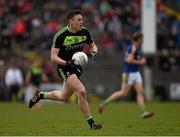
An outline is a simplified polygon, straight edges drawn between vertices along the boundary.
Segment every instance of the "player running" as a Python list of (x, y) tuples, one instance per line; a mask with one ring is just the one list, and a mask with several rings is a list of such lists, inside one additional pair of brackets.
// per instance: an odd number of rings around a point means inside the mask
[(121, 90), (116, 91), (105, 100), (99, 104), (99, 113), (102, 113), (105, 109), (105, 108), (110, 102), (124, 97), (128, 95), (128, 93), (132, 87), (134, 87), (137, 93), (137, 101), (141, 111), (140, 116), (143, 118), (147, 118), (152, 116), (155, 114), (152, 112), (148, 112), (145, 107), (144, 95), (144, 91), (142, 79), (140, 72), (140, 66), (141, 66), (145, 65), (146, 61), (146, 60), (142, 55), (141, 44), (142, 46), (143, 40), (143, 34), (139, 32), (135, 32), (133, 36), (133, 44), (128, 46), (126, 50), (124, 59), (125, 63), (123, 72), (122, 77), (122, 86)]
[(58, 100), (63, 101), (67, 101), (73, 93), (74, 91), (78, 98), (78, 102), (80, 109), (85, 117), (90, 127), (90, 129), (101, 129), (102, 125), (94, 121), (90, 111), (89, 105), (87, 101), (86, 94), (86, 90), (84, 86), (79, 79), (82, 73), (82, 70), (80, 66), (75, 65), (71, 59), (73, 54), (76, 52), (84, 50), (83, 49), (83, 47), (89, 45), (91, 48), (91, 52), (93, 56), (94, 59), (96, 55), (98, 51), (98, 50), (96, 45), (92, 39), (89, 31), (84, 27), (83, 26), (83, 19), (82, 12), (79, 10), (72, 10), (74, 11), (70, 11), (67, 15), (67, 21), (68, 25), (58, 32), (56, 34), (53, 39), (53, 41), (51, 51), (51, 61), (56, 64), (57, 64), (57, 71), (60, 77), (64, 80), (63, 87), (62, 91), (58, 90), (53, 91), (49, 92), (45, 92), (38, 90), (36, 92), (34, 96), (30, 101), (29, 104), (29, 108), (32, 108), (39, 100), (44, 99)]

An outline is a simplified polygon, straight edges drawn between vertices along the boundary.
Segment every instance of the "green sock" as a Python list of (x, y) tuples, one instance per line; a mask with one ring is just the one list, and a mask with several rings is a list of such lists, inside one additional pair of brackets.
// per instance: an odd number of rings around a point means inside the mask
[(41, 91), (39, 94), (40, 98), (43, 99), (47, 99), (48, 95), (47, 96), (47, 92), (45, 92)]
[(111, 102), (110, 98), (105, 99), (102, 103), (105, 105), (107, 105)]
[(140, 114), (142, 114), (146, 111), (145, 107), (141, 107), (140, 110)]
[(91, 115), (89, 116), (87, 116), (86, 119), (89, 125), (91, 126), (94, 122), (94, 121)]

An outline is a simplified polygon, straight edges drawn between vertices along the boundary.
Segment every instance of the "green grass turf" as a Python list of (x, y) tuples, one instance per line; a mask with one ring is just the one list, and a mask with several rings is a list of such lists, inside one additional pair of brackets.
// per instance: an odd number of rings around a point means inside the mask
[(65, 135), (74, 136), (112, 136), (119, 135), (117, 136), (126, 135), (147, 136), (157, 135), (162, 136), (166, 135), (167, 136), (180, 135), (180, 102), (166, 103), (152, 103), (147, 105), (148, 108), (156, 113), (155, 116), (149, 119), (141, 119), (139, 116), (139, 109), (136, 103), (121, 102), (119, 103), (113, 103), (109, 105), (103, 114), (98, 114), (97, 109), (97, 103), (91, 103), (90, 105), (94, 118), (99, 122), (103, 124), (102, 130), (93, 131), (89, 129), (86, 122), (84, 117), (80, 112), (79, 107), (75, 104), (44, 104), (42, 108), (37, 110), (33, 109), (28, 109), (26, 104), (12, 104), (0, 103), (0, 135), (18, 135), (16, 136), (25, 135), (29, 136), (34, 135), (46, 135), (67, 136)]

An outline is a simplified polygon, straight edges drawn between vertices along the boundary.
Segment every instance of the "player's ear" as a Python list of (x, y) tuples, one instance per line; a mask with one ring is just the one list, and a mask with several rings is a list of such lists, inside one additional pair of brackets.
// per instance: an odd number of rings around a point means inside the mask
[(69, 19), (69, 25), (72, 25), (73, 21), (73, 19)]

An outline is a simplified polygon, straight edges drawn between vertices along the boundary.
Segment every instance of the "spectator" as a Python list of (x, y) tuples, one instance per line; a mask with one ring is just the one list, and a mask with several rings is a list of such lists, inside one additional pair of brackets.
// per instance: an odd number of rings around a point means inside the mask
[(13, 59), (10, 60), (10, 65), (5, 74), (5, 83), (8, 89), (9, 96), (9, 100), (12, 101), (13, 101), (13, 97), (15, 97), (15, 100), (18, 102), (19, 101), (18, 96), (18, 94), (23, 84), (23, 76), (21, 71), (18, 66), (17, 61), (17, 60), (13, 58)]

